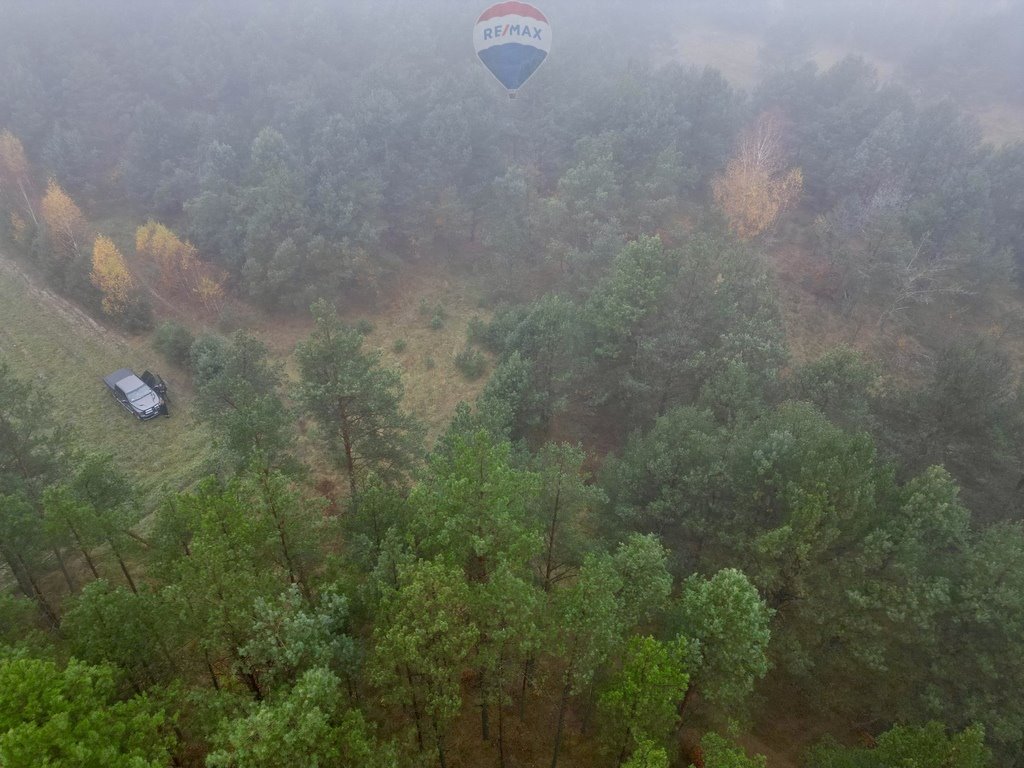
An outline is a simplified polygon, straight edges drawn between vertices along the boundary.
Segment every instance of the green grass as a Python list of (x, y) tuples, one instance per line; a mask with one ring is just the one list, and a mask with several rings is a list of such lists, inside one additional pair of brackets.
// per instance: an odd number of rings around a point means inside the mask
[[(130, 339), (91, 321), (68, 303), (36, 287), (7, 262), (0, 260), (0, 351), (20, 376), (43, 384), (52, 396), (55, 415), (75, 430), (75, 442), (81, 449), (111, 453), (120, 467), (138, 483), (146, 509), (152, 509), (165, 487), (179, 489), (198, 477), (211, 454), (208, 432), (189, 415), (190, 394), (182, 374), (171, 371), (143, 338)], [(101, 380), (103, 376), (123, 366), (140, 372), (147, 368), (160, 372), (168, 382), (172, 416), (140, 423), (116, 403)]]

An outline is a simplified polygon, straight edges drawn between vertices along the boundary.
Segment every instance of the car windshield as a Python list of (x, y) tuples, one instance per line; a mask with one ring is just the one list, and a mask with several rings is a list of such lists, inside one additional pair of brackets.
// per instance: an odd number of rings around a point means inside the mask
[(126, 394), (130, 402), (135, 402), (152, 392), (148, 386), (141, 386)]

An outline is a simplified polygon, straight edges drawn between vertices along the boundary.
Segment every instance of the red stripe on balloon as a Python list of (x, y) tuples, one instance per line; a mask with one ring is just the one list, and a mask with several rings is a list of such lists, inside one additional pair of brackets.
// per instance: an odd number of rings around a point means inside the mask
[(516, 15), (535, 19), (547, 23), (546, 17), (537, 9), (531, 5), (520, 2), (510, 1), (512, 2), (503, 2), (492, 6), (483, 12), (479, 18), (477, 23), (483, 22), (498, 17), (509, 15)]

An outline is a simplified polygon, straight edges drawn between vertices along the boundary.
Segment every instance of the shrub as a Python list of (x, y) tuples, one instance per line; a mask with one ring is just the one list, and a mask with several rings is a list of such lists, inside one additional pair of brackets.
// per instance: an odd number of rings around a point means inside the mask
[(470, 319), (467, 328), (467, 339), (468, 343), (482, 344), (486, 345), (488, 339), (488, 335), (489, 328), (488, 324), (478, 317), (474, 317)]
[(392, 345), (392, 349), (395, 353), (400, 354), (404, 352), (407, 348), (407, 343), (405, 339), (399, 338), (394, 341)]
[(428, 356), (424, 358), (424, 365), (427, 370), (433, 370), (436, 366), (436, 362), (432, 356)]
[(480, 351), (474, 348), (468, 346), (455, 356), (454, 362), (457, 368), (467, 380), (472, 381), (480, 378), (484, 373), (486, 369), (486, 359)]
[(218, 374), (223, 369), (228, 343), (223, 337), (207, 333), (196, 338), (189, 351), (189, 366), (193, 373), (194, 378), (198, 381), (208, 380)]
[(190, 367), (190, 350), (195, 341), (195, 337), (189, 329), (176, 321), (166, 321), (159, 326), (154, 334), (152, 341), (153, 348), (167, 360), (172, 363), (184, 367)]
[(373, 332), (374, 328), (374, 324), (369, 320), (364, 318), (357, 321), (355, 328), (361, 335), (366, 336)]
[(447, 318), (447, 314), (442, 304), (439, 303), (431, 307), (425, 299), (421, 299), (419, 306), (419, 314), (423, 317), (429, 317), (429, 325), (434, 330), (441, 330), (444, 326), (445, 321)]
[(435, 330), (440, 330), (444, 327), (446, 316), (446, 314), (439, 304), (435, 309), (430, 322), (431, 329)]
[(153, 320), (152, 307), (146, 298), (141, 295), (135, 295), (127, 305), (120, 319), (123, 326), (129, 333), (136, 334), (151, 330), (153, 326)]

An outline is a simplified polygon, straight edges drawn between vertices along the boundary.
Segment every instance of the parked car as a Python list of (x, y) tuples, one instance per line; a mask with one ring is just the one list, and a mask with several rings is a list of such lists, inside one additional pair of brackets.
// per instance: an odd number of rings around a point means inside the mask
[[(166, 395), (166, 386), (158, 376), (145, 372), (141, 378), (129, 369), (120, 369), (103, 378), (105, 383), (117, 401), (127, 410), (141, 420), (147, 420), (162, 414), (167, 414), (165, 399), (156, 389), (160, 388), (164, 390), (163, 394)], [(151, 384), (144, 381), (143, 377), (150, 379)]]

